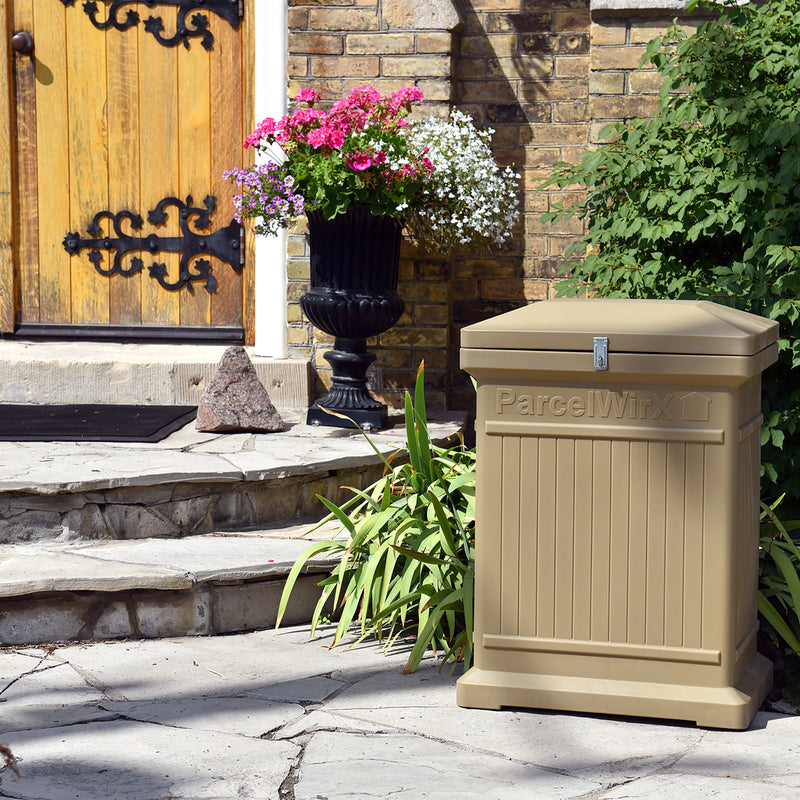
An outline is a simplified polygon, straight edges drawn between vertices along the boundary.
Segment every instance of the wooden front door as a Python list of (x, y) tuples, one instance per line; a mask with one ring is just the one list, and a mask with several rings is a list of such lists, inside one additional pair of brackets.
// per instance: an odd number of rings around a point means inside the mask
[[(208, 2), (182, 10), (178, 0), (162, 5), (116, 0), (11, 0), (10, 33), (26, 32), (30, 41), (12, 38), (8, 56), (11, 62), (14, 173), (12, 242), (13, 275), (6, 268), (5, 283), (13, 279), (13, 330), (20, 335), (102, 336), (122, 340), (131, 337), (242, 341), (245, 324), (245, 255), (231, 201), (233, 184), (221, 178), (224, 170), (242, 165), (245, 128), (245, 62), (239, 0), (216, 1), (217, 14)], [(8, 292), (4, 292), (4, 327), (9, 327)]]

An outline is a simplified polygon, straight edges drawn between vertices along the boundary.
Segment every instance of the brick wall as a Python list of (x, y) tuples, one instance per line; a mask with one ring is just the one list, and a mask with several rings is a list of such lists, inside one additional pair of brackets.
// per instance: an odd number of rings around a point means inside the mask
[[(567, 248), (582, 233), (582, 222), (574, 220), (554, 226), (540, 222), (540, 216), (555, 203), (576, 198), (574, 193), (536, 190), (537, 181), (558, 161), (573, 161), (600, 142), (599, 131), (610, 122), (651, 114), (659, 88), (656, 72), (637, 70), (647, 42), (670, 27), (673, 11), (657, 16), (592, 14), (588, 0), (451, 0), (461, 24), (454, 30), (456, 19), (441, 12), (448, 2), (430, 3), (415, 11), (409, 0), (289, 0), (290, 97), (305, 86), (314, 86), (329, 103), (366, 82), (385, 92), (416, 83), (426, 95), (427, 113), (442, 113), (450, 102), (472, 115), (478, 125), (494, 128), (494, 151), (500, 165), (513, 164), (521, 174), (520, 204), (521, 218), (514, 240), (486, 257), (459, 251), (441, 259), (405, 248), (402, 255), (399, 291), (408, 306), (399, 324), (370, 345), (379, 358), (371, 372), (372, 390), (385, 401), (398, 406), (406, 389), (412, 386), (417, 364), (425, 359), (430, 407), (469, 407), (474, 400), (471, 385), (458, 366), (459, 331), (464, 325), (554, 295), (553, 287)], [(312, 357), (318, 371), (320, 392), (328, 381), (329, 368), (322, 356), (332, 341), (304, 320), (298, 302), (308, 283), (308, 254), (304, 226), (299, 225), (289, 238), (289, 340), (292, 353)]]
[(458, 255), (453, 262), (453, 295), (450, 363), (453, 376), (449, 400), (456, 407), (471, 402), (472, 391), (467, 377), (457, 371), (460, 327), (551, 295), (553, 278), (561, 264), (565, 247), (580, 233), (581, 225), (571, 222), (554, 227), (540, 223), (540, 214), (548, 209), (548, 196), (534, 190), (536, 182), (557, 161), (575, 159), (589, 144), (588, 101), (590, 13), (587, 0), (455, 0), (465, 25), (455, 63), (456, 102), (481, 125), (494, 128), (495, 155), (501, 164), (514, 164), (522, 177), (520, 201), (522, 220), (512, 243), (487, 259)]
[[(406, 3), (347, 0), (289, 0), (289, 96), (310, 85), (322, 94), (322, 103), (333, 103), (358, 86), (370, 83), (385, 95), (407, 85), (419, 85), (426, 99), (426, 113), (445, 114), (453, 99), (452, 71), (454, 47), (452, 31), (435, 26), (457, 25), (457, 17), (410, 14)], [(425, 360), (429, 408), (443, 407), (447, 404), (448, 376), (447, 349), (450, 320), (450, 286), (447, 260), (403, 247), (398, 290), (407, 307), (397, 326), (368, 344), (379, 356), (374, 366), (370, 368), (370, 387), (381, 400), (397, 407), (402, 404), (405, 390), (413, 385), (418, 363)], [(313, 328), (302, 315), (299, 301), (309, 282), (308, 245), (304, 223), (290, 232), (288, 247), (288, 308), (290, 349), (293, 354), (311, 357), (318, 372), (318, 392), (329, 384), (330, 370), (323, 353), (332, 346), (332, 338)]]
[[(672, 22), (672, 17), (650, 18), (645, 17), (617, 18), (595, 18), (591, 27), (591, 50), (589, 88), (590, 142), (600, 143), (600, 130), (611, 122), (650, 116), (656, 107), (661, 82), (658, 74), (654, 68), (638, 69), (648, 42), (657, 36), (663, 35)], [(688, 34), (695, 30), (702, 20), (699, 16), (692, 19), (684, 18), (679, 21)]]

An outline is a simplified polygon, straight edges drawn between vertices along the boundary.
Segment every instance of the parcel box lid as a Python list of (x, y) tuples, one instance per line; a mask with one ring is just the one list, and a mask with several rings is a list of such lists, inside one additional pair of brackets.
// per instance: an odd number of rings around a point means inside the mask
[(609, 352), (726, 355), (754, 355), (777, 340), (779, 323), (752, 314), (707, 301), (594, 298), (564, 298), (539, 302), (466, 327), (461, 331), (461, 347), (474, 349), (581, 351), (592, 352), (594, 336), (607, 336)]

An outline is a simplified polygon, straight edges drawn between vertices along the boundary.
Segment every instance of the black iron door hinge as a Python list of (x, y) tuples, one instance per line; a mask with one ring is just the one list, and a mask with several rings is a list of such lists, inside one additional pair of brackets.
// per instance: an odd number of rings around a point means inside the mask
[[(154, 261), (148, 268), (148, 274), (167, 290), (176, 291), (184, 287), (193, 292), (193, 283), (205, 281), (203, 288), (210, 293), (216, 292), (217, 283), (208, 257), (214, 257), (226, 263), (237, 273), (243, 268), (242, 227), (236, 220), (210, 234), (204, 232), (210, 227), (210, 215), (216, 210), (216, 198), (208, 195), (204, 201), (205, 209), (193, 206), (193, 197), (188, 196), (185, 203), (175, 197), (165, 197), (148, 215), (148, 222), (158, 227), (167, 221), (166, 208), (172, 206), (178, 209), (181, 236), (164, 237), (154, 233), (144, 236), (135, 236), (122, 230), (123, 223), (127, 221), (134, 232), (142, 229), (143, 221), (140, 215), (124, 210), (114, 214), (109, 211), (97, 212), (87, 230), (91, 238), (83, 238), (76, 232), (68, 232), (63, 241), (64, 248), (73, 255), (91, 247), (88, 257), (98, 273), (107, 276), (115, 274), (129, 276), (141, 272), (145, 266), (142, 258), (135, 256), (127, 259), (129, 253), (146, 251), (153, 255), (162, 252), (181, 253), (179, 274), (177, 280), (169, 281), (166, 263)], [(115, 251), (112, 266), (103, 268), (103, 251)], [(108, 220), (105, 236), (101, 225), (101, 220)]]
[[(187, 15), (193, 10), (204, 10), (226, 19), (235, 30), (243, 14), (243, 0), (157, 0), (139, 0), (150, 9), (154, 6), (176, 6), (178, 10), (176, 19), (175, 32), (172, 36), (163, 36), (164, 26), (161, 16), (150, 16), (145, 21), (144, 28), (162, 45), (172, 47), (182, 43), (188, 49), (190, 38), (201, 37), (201, 45), (207, 50), (212, 49), (214, 39), (213, 35), (208, 29), (209, 17), (202, 13), (195, 13), (189, 21), (192, 27), (186, 22)], [(98, 4), (96, 0), (86, 0), (82, 7), (95, 27), (102, 30), (112, 27), (122, 31), (138, 24), (140, 17), (138, 12), (132, 9), (126, 11), (124, 19), (118, 19), (118, 14), (122, 6), (128, 6), (137, 0), (111, 0), (110, 7), (105, 21), (99, 21)], [(73, 6), (76, 0), (60, 0), (66, 6)]]

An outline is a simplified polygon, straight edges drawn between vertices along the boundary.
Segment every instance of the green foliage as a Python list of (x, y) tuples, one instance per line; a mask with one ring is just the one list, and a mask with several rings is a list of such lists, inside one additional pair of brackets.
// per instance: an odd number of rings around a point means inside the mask
[(309, 558), (323, 552), (340, 558), (329, 577), (320, 582), (323, 590), (313, 616), (311, 634), (312, 638), (330, 599), (339, 617), (332, 645), (336, 645), (354, 627), (362, 639), (371, 634), (386, 642), (387, 650), (400, 635), (417, 637), (404, 671), (413, 673), (427, 650), (443, 651), (444, 661), (463, 659), (467, 668), (471, 662), (474, 561), (475, 452), (461, 445), (446, 450), (430, 444), (423, 391), (423, 369), (419, 368), (414, 401), (406, 394), (405, 413), (408, 463), (393, 467), (386, 459), (387, 474), (365, 491), (353, 489), (355, 497), (340, 508), (323, 497), (319, 497), (332, 514), (323, 521), (338, 519), (349, 536), (346, 541), (339, 538), (311, 545), (296, 562), (288, 578), (279, 608), (278, 625), (298, 576)]
[(558, 286), (561, 294), (576, 295), (589, 289), (602, 297), (705, 298), (765, 316), (780, 322), (779, 362), (764, 374), (763, 485), (765, 496), (800, 498), (800, 288), (800, 0), (775, 0), (763, 5), (728, 5), (719, 17), (702, 25), (690, 38), (677, 26), (649, 44), (643, 61), (653, 63), (664, 77), (659, 106), (653, 118), (610, 126), (605, 132), (613, 141), (586, 155), (579, 165), (558, 164), (543, 185), (565, 188), (581, 185), (589, 189), (586, 201), (571, 209), (558, 206), (544, 218), (554, 221), (575, 216), (586, 220), (588, 232), (569, 255), (571, 275)]
[(760, 590), (758, 596), (758, 609), (775, 632), (795, 655), (800, 656), (800, 550), (788, 531), (800, 529), (800, 522), (782, 522), (775, 511), (783, 498), (770, 505), (762, 504), (760, 551)]

